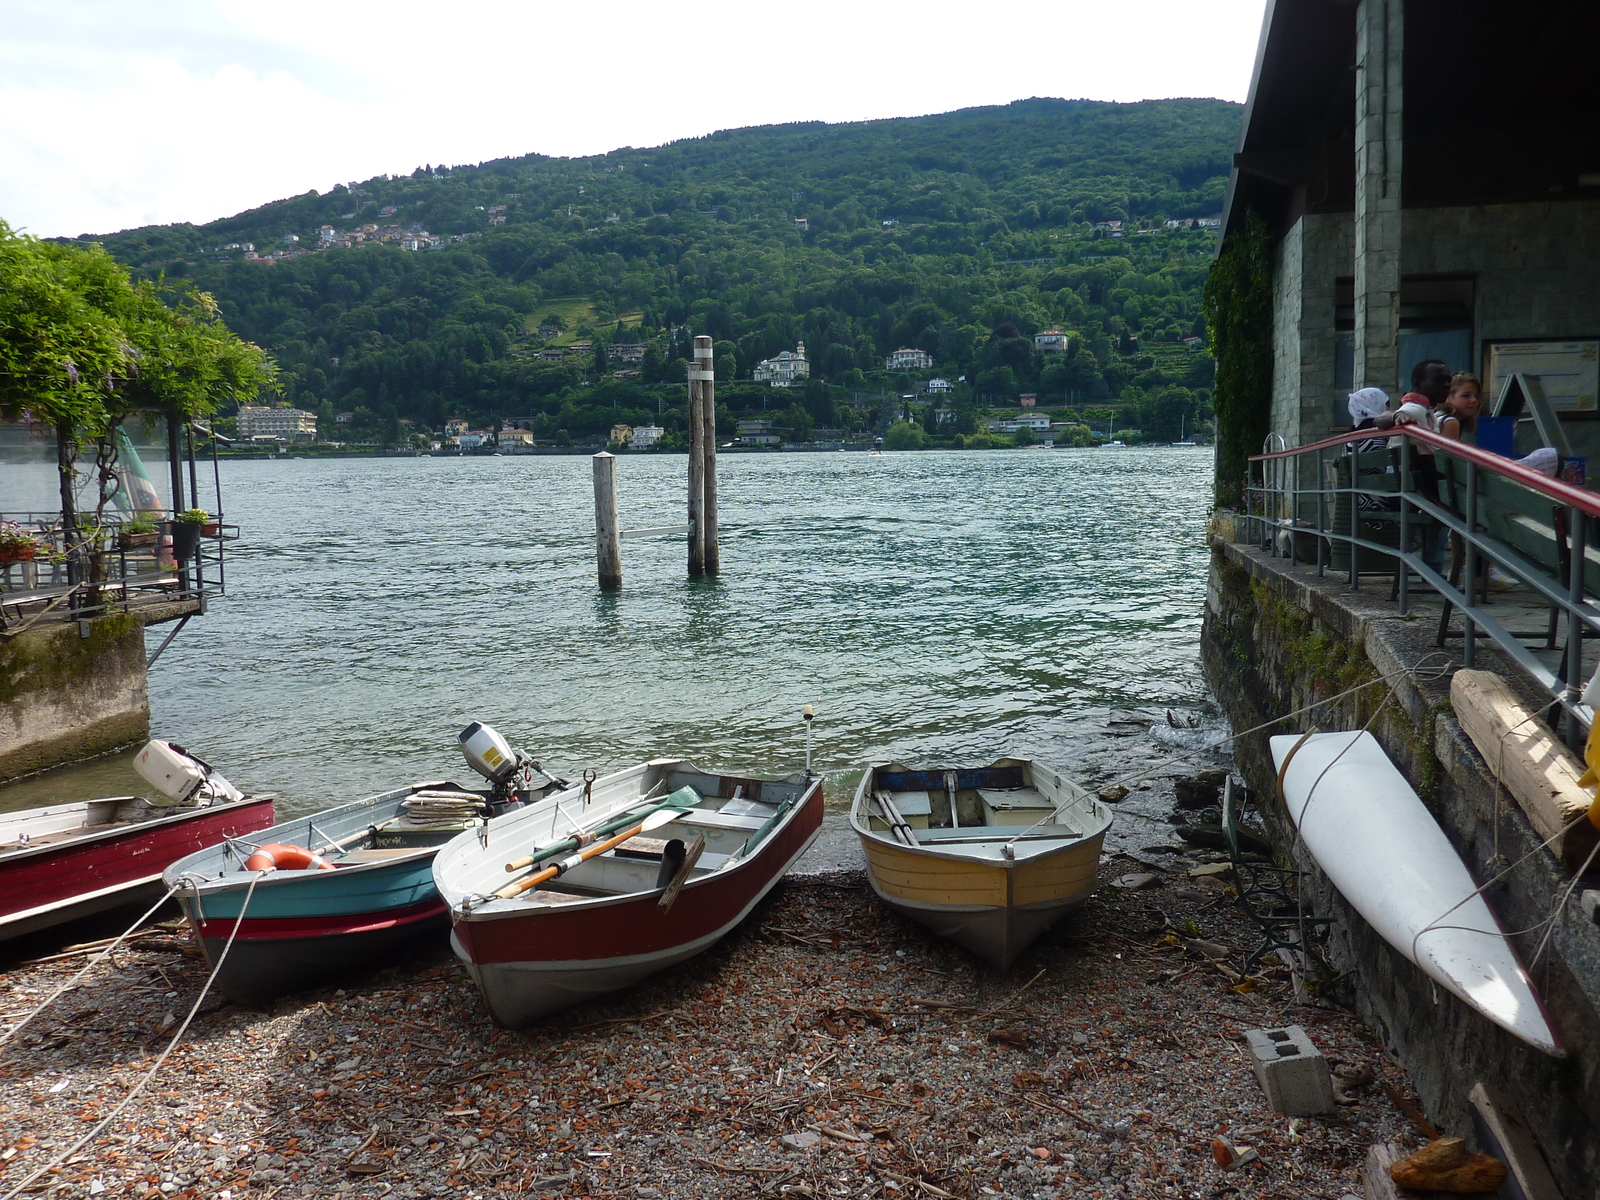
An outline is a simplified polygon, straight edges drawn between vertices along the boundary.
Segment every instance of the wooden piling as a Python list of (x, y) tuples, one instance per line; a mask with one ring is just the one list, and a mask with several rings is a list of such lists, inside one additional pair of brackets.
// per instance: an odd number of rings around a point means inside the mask
[(695, 338), (696, 366), (704, 369), (705, 375), (701, 381), (702, 425), (704, 440), (702, 496), (702, 529), (703, 563), (705, 573), (715, 575), (720, 570), (716, 468), (717, 454), (714, 372), (712, 356), (712, 340), (708, 335)]
[(593, 471), (598, 577), (599, 587), (606, 591), (616, 591), (622, 588), (622, 570), (615, 467), (615, 456), (603, 451), (593, 456)]
[(692, 579), (705, 574), (705, 468), (707, 435), (705, 419), (704, 395), (714, 377), (711, 367), (711, 338), (698, 335), (694, 348), (695, 358), (688, 370), (688, 404), (690, 424), (690, 450), (688, 470), (688, 574)]

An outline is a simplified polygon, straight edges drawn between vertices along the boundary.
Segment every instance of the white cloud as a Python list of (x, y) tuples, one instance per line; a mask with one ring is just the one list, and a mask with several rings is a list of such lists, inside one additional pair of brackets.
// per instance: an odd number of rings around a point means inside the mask
[(692, 10), (623, 0), (601, 7), (489, 1), (458, 7), (364, 0), (180, 0), (147, 6), (103, 0), (56, 0), (20, 14), (0, 52), (0, 217), (43, 235), (101, 232), (154, 222), (209, 220), (311, 188), (432, 163), (458, 164), (529, 153), (580, 155), (704, 134), (720, 128), (804, 120), (839, 121), (922, 114), (1046, 94), (1122, 101), (1183, 95), (1244, 99), (1264, 0), (1199, 5), (1171, 0), (1119, 4), (1025, 0), (1003, 7), (947, 6), (928, 9), (822, 0), (804, 7), (758, 6), (715, 0)]

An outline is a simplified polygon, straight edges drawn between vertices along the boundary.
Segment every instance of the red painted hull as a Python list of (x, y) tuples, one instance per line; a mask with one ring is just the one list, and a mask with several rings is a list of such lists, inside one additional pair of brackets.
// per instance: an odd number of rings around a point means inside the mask
[(139, 824), (115, 827), (56, 843), (10, 853), (0, 859), (0, 940), (138, 900), (147, 895), (152, 899), (162, 894), (161, 873), (173, 861), (225, 839), (264, 829), (275, 821), (271, 799), (250, 800), (184, 811)]
[(730, 871), (715, 873), (686, 887), (669, 914), (658, 911), (659, 892), (640, 893), (594, 904), (533, 908), (524, 913), (452, 913), (452, 939), (458, 954), (469, 962), (496, 1022), (510, 1028), (522, 1028), (545, 1015), (597, 994), (628, 986), (647, 975), (704, 951), (733, 929), (809, 846), (820, 829), (823, 810), (822, 790), (819, 784), (751, 858)]

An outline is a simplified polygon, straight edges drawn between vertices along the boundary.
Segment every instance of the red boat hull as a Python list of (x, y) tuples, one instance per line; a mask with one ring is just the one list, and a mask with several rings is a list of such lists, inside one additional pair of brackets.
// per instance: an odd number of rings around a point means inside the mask
[(659, 893), (649, 892), (592, 905), (546, 908), (524, 914), (454, 913), (452, 939), (459, 956), (467, 960), (496, 1022), (507, 1028), (523, 1028), (543, 1016), (599, 994), (628, 986), (653, 972), (702, 952), (731, 931), (812, 843), (820, 828), (823, 809), (822, 787), (816, 786), (786, 821), (747, 862), (689, 884), (668, 914), (658, 911)]
[(146, 822), (115, 827), (31, 849), (15, 851), (0, 859), (0, 941), (118, 906), (162, 895), (161, 872), (174, 861), (225, 839), (265, 829), (275, 821), (272, 799), (247, 800), (178, 812)]

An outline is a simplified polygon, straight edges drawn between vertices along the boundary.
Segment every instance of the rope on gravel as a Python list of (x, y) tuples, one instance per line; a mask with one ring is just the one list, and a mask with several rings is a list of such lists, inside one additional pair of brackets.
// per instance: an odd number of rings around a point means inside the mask
[(40, 1178), (66, 1163), (116, 1119), (150, 1081), (172, 1053), (194, 1019), (226, 960), (241, 926), (257, 884), (267, 872), (256, 872), (249, 885), (237, 919), (222, 952), (185, 1018), (157, 1060), (113, 1110), (66, 1151), (25, 1178), (5, 1196), (3, 1200), (13, 1200)]
[(113, 952), (179, 890), (181, 882), (168, 890), (164, 896), (153, 905), (107, 947), (101, 955), (92, 958), (76, 973), (0, 1038), (1, 1049), (13, 1038), (35, 1017), (63, 994), (77, 984), (80, 979), (95, 966), (111, 956)]

